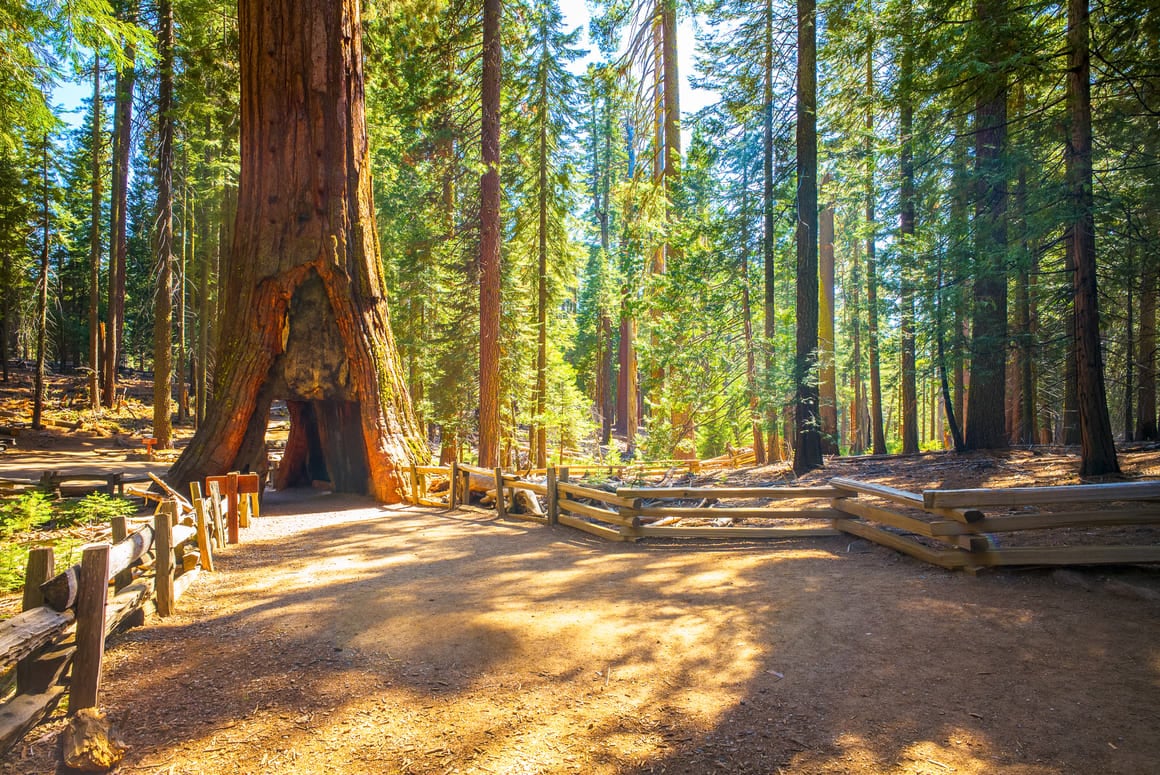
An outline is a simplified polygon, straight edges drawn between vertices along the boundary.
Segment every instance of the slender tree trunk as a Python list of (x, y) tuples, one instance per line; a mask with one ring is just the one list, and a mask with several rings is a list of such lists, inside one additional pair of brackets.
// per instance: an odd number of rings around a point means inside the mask
[(861, 294), (861, 273), (860, 246), (855, 244), (853, 250), (853, 260), (851, 270), (849, 287), (852, 301), (849, 308), (852, 348), (851, 385), (853, 400), (849, 415), (850, 432), (850, 455), (860, 455), (864, 453), (866, 445), (866, 437), (867, 415), (862, 367), (862, 336), (861, 317), (862, 313)]
[[(975, 280), (971, 346), (971, 390), (968, 396), (968, 417), (965, 440), (969, 449), (994, 449), (1007, 447), (1005, 424), (1008, 296), (1006, 267), (1008, 186), (1005, 155), (1007, 143), (1007, 74), (998, 63), (1002, 51), (991, 50), (993, 71), (981, 78), (975, 106), (975, 160), (978, 189), (975, 214), (977, 267)], [(1004, 0), (976, 0), (976, 22), (987, 27), (991, 39), (1000, 34), (993, 28), (1008, 15)]]
[(750, 242), (749, 223), (750, 219), (749, 204), (749, 163), (743, 153), (742, 168), (742, 186), (740, 212), (741, 224), (741, 278), (743, 329), (746, 360), (746, 376), (749, 399), (750, 421), (756, 465), (765, 465), (767, 459), (760, 415), (755, 349), (754, 344), (749, 274), (749, 248)]
[(871, 399), (870, 414), (872, 455), (883, 455), (887, 453), (883, 415), (878, 317), (878, 291), (876, 249), (876, 203), (877, 195), (875, 182), (874, 115), (872, 98), (875, 93), (874, 76), (874, 37), (871, 32), (867, 45), (867, 53), (865, 79), (868, 104), (865, 120), (866, 189), (865, 215), (867, 231), (866, 242), (867, 262), (866, 266), (867, 300), (867, 328)]
[(1092, 175), (1092, 146), (1088, 0), (1068, 0), (1068, 32), (1069, 66), (1067, 73), (1067, 103), (1070, 122), (1070, 131), (1065, 152), (1066, 177), (1071, 197), (1073, 218), (1067, 225), (1065, 239), (1075, 272), (1073, 278), (1078, 406), (1081, 441), (1081, 476), (1091, 476), (1119, 473), (1106, 398), (1100, 340)]
[(35, 368), (33, 392), (33, 408), (31, 422), (32, 429), (39, 430), (43, 428), (42, 422), (46, 392), (45, 386), (47, 345), (49, 264), (51, 237), (51, 209), (49, 166), (49, 139), (46, 133), (43, 141), (42, 164), (42, 246), (38, 282)]
[[(901, 178), (899, 200), (900, 215), (899, 238), (901, 257), (900, 331), (901, 347), (901, 430), (903, 454), (917, 454), (920, 448), (919, 441), (917, 407), (914, 287), (911, 275), (915, 262), (914, 245), (916, 226), (916, 191), (913, 156), (913, 108), (911, 93), (911, 83), (913, 76), (913, 63), (910, 36), (907, 30), (903, 34), (899, 81), (900, 115), (899, 119), (900, 167)], [(909, 19), (909, 2), (903, 12), (904, 18)]]
[(482, 142), (482, 161), (484, 168), (480, 188), (480, 355), (479, 464), (489, 469), (497, 465), (499, 449), (500, 329), (500, 288), (502, 281), (500, 262), (500, 106), (502, 48), (500, 35), (502, 8), (502, 0), (484, 0), (483, 7)]
[(155, 249), (157, 283), (154, 310), (154, 341), (153, 433), (159, 449), (172, 449), (172, 370), (173, 280), (172, 273), (173, 203), (172, 180), (174, 128), (172, 112), (173, 68), (173, 27), (172, 6), (168, 0), (158, 2), (158, 47), (160, 70), (158, 93), (158, 140), (157, 203)]
[(765, 367), (770, 394), (767, 398), (769, 406), (766, 418), (767, 432), (767, 461), (772, 462), (783, 458), (778, 436), (779, 402), (775, 380), (776, 346), (776, 281), (774, 173), (773, 100), (774, 64), (773, 11), (772, 0), (765, 0), (764, 19), (763, 126), (763, 230), (762, 253), (764, 269), (764, 307)]
[[(125, 282), (127, 247), (127, 206), (132, 134), (133, 98), (136, 77), (133, 62), (135, 52), (131, 45), (124, 50), (129, 63), (118, 72), (116, 80), (114, 114), (113, 171), (111, 186), (111, 230), (107, 314), (108, 322), (105, 339), (105, 356), (103, 364), (103, 403), (110, 408), (115, 406), (117, 371), (122, 354), (125, 305)], [(131, 2), (123, 18), (136, 21), (136, 2)]]
[(196, 230), (192, 227), (193, 219), (192, 211), (197, 207), (197, 202), (191, 195), (188, 182), (189, 168), (187, 154), (183, 154), (183, 166), (186, 178), (183, 189), (182, 247), (175, 280), (176, 302), (176, 329), (177, 351), (174, 373), (177, 387), (177, 422), (184, 423), (189, 419), (189, 355), (187, 344), (186, 314), (187, 310), (187, 269), (191, 255), (196, 247)]
[(547, 464), (546, 402), (547, 342), (547, 309), (548, 301), (547, 278), (548, 273), (547, 252), (548, 206), (548, 158), (548, 117), (547, 112), (548, 104), (547, 81), (546, 77), (541, 80), (539, 99), (540, 108), (538, 148), (538, 179), (537, 302), (537, 326), (536, 397), (534, 428), (534, 444), (533, 455), (536, 468), (545, 468)]
[[(198, 264), (198, 278), (197, 361), (197, 367), (195, 371), (195, 418), (198, 426), (204, 421), (208, 400), (208, 379), (209, 369), (208, 362), (210, 350), (210, 327), (213, 317), (213, 305), (210, 296), (210, 283), (211, 271), (216, 262), (216, 252), (219, 248), (218, 241), (210, 239), (210, 207), (207, 201), (197, 210), (197, 227), (200, 234), (201, 255)], [(204, 155), (203, 169), (207, 172), (213, 167), (213, 154), (208, 143)], [(206, 136), (210, 136), (211, 127), (207, 119)]]
[(1137, 344), (1137, 359), (1138, 369), (1136, 418), (1137, 422), (1135, 436), (1137, 440), (1156, 441), (1159, 437), (1157, 426), (1156, 376), (1156, 320), (1158, 281), (1160, 277), (1160, 269), (1155, 262), (1145, 260), (1141, 273), (1139, 338)]
[(811, 373), (817, 362), (818, 340), (818, 208), (817, 185), (816, 82), (816, 16), (814, 0), (798, 0), (797, 13), (798, 53), (797, 84), (797, 272), (795, 380), (796, 389), (794, 471), (799, 475), (823, 465), (818, 412), (819, 389)]
[(101, 407), (100, 380), (100, 332), (99, 328), (101, 241), (101, 205), (102, 193), (101, 162), (102, 104), (100, 81), (100, 54), (94, 54), (93, 71), (92, 137), (92, 169), (88, 319), (89, 402), (91, 410), (98, 411)]
[[(213, 399), (205, 420), (168, 477), (177, 484), (234, 469), (261, 471), (265, 468), (265, 430), (271, 401), (281, 399), (296, 405), (300, 423), (292, 421), (287, 446), (308, 452), (304, 439), (316, 438), (321, 466), (337, 491), (363, 492), (388, 503), (400, 500), (410, 464), (427, 459), (426, 445), (414, 419), (390, 325), (374, 214), (365, 119), (361, 21), (358, 0), (315, 3), (305, 0), (243, 0), (239, 6), (241, 97), (241, 171), (234, 242), (222, 276), (227, 279), (221, 304), (223, 315)], [(307, 461), (283, 458), (290, 469)]]
[[(622, 288), (618, 359), (619, 365), (617, 407), (617, 430), (625, 435), (627, 448), (630, 458), (634, 451), (636, 430), (639, 424), (639, 384), (635, 349), (636, 323), (631, 310), (631, 284), (626, 280)], [(636, 172), (636, 163), (631, 123), (629, 123), (626, 142), (628, 167), (627, 172), (629, 180), (634, 179)], [(631, 214), (625, 220), (626, 231)]]
[(1124, 416), (1124, 441), (1132, 441), (1134, 428), (1133, 419), (1134, 376), (1135, 354), (1133, 307), (1135, 302), (1133, 291), (1134, 276), (1133, 255), (1133, 245), (1128, 245), (1127, 250), (1126, 312), (1125, 373), (1123, 406)]
[[(840, 455), (840, 443), (838, 429), (835, 336), (835, 256), (834, 247), (835, 225), (835, 208), (831, 201), (819, 214), (819, 257), (820, 279), (819, 308), (819, 408), (821, 437), (820, 442), (823, 454), (830, 455)], [(823, 182), (823, 191), (832, 178), (827, 174)]]

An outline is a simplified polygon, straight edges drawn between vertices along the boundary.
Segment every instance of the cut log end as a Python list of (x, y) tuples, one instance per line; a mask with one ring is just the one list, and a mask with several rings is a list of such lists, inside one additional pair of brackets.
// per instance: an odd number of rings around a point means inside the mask
[(62, 758), (66, 766), (72, 769), (85, 772), (107, 772), (119, 763), (128, 749), (127, 745), (118, 738), (111, 724), (104, 713), (94, 708), (87, 708), (79, 711), (71, 718), (62, 735)]

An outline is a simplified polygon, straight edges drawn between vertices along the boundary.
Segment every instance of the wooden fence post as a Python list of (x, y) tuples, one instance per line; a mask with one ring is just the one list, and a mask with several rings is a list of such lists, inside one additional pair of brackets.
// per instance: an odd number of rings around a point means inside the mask
[(214, 572), (214, 564), (207, 520), (205, 500), (200, 497), (195, 497), (192, 502), (194, 509), (196, 521), (197, 539), (201, 565), (209, 572)]
[(450, 467), (450, 482), (449, 507), (452, 511), (458, 508), (458, 486), (459, 474), (457, 461), (453, 460)]
[(555, 466), (549, 466), (547, 470), (547, 512), (549, 525), (557, 525), (559, 516), (558, 492), (557, 487), (557, 472)]
[(494, 472), (496, 487), (496, 505), (497, 517), (506, 518), (506, 505), (504, 497), (503, 476), (503, 468), (497, 467)]
[[(22, 603), (22, 611), (28, 611), (44, 605), (44, 596), (39, 586), (54, 576), (55, 561), (53, 547), (48, 547), (37, 547), (30, 550), (26, 566), (26, 572)], [(32, 656), (18, 662), (16, 671), (17, 693), (24, 693), (32, 690), (35, 680), (32, 674), (35, 657)]]
[(413, 505), (419, 505), (420, 501), (419, 482), (419, 476), (417, 466), (413, 464), (410, 466), (411, 482), (411, 498)]
[(240, 540), (240, 530), (238, 494), (238, 472), (230, 472), (227, 477), (227, 515), (229, 539), (229, 544), (237, 544)]
[(76, 641), (77, 647), (70, 688), (69, 713), (74, 714), (80, 709), (97, 707), (105, 638), (105, 621), (108, 590), (110, 544), (88, 544), (83, 550), (76, 611)]
[[(128, 537), (127, 518), (123, 516), (118, 516), (111, 519), (112, 535), (113, 543), (116, 544)], [(132, 583), (132, 572), (129, 568), (118, 573), (114, 579), (114, 588), (115, 592), (119, 592)]]
[(174, 552), (172, 544), (172, 524), (170, 514), (176, 511), (176, 505), (172, 500), (163, 501), (161, 510), (154, 518), (154, 536), (156, 556), (155, 560), (156, 602), (158, 616), (169, 617), (174, 612)]

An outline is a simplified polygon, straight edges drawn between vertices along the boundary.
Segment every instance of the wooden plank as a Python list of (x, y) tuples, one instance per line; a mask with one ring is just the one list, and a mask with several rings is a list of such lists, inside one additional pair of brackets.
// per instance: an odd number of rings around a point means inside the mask
[(599, 501), (622, 508), (634, 508), (639, 505), (636, 501), (637, 499), (623, 496), (605, 491), (568, 482), (557, 482), (557, 488), (558, 492)]
[(642, 507), (636, 510), (641, 516), (653, 517), (702, 518), (709, 519), (724, 518), (747, 519), (831, 519), (834, 515), (829, 508), (809, 510), (797, 509), (745, 508), (739, 507), (720, 506), (716, 507)]
[(998, 549), (970, 555), (971, 563), (986, 566), (1031, 565), (1082, 565), (1160, 563), (1160, 545), (1120, 545), (1113, 546), (1037, 547), (1017, 547)]
[(506, 517), (506, 503), (503, 482), (504, 479), (502, 469), (498, 467), (494, 469), (493, 480), (496, 485), (496, 507), (497, 515), (501, 518)]
[(924, 510), (936, 515), (946, 517), (967, 524), (977, 522), (985, 518), (983, 513), (975, 509), (957, 509), (938, 507), (930, 507), (925, 505), (923, 496), (913, 493), (884, 485), (863, 482), (836, 476), (830, 483), (840, 489), (855, 493), (875, 496), (900, 504)]
[(160, 617), (170, 616), (174, 610), (174, 547), (172, 543), (172, 525), (170, 521), (170, 515), (174, 505), (168, 501), (163, 504), (163, 510), (157, 514), (154, 521), (156, 551), (155, 572), (155, 588), (157, 612)]
[(54, 709), (65, 692), (65, 687), (56, 685), (39, 694), (22, 694), (17, 696), (0, 706), (0, 756), (4, 755), (34, 727), (46, 718)]
[(644, 537), (693, 538), (741, 538), (764, 539), (813, 537), (826, 537), (842, 535), (841, 531), (830, 527), (722, 527), (718, 528), (710, 527), (649, 526), (643, 525), (633, 531), (633, 535)]
[(226, 487), (227, 509), (227, 526), (230, 544), (237, 544), (240, 540), (240, 520), (238, 494), (238, 473), (232, 472), (227, 475)]
[(1160, 481), (1041, 487), (1005, 488), (992, 489), (986, 488), (951, 490), (924, 490), (923, 495), (924, 506), (931, 508), (1040, 505), (1047, 504), (1151, 500), (1160, 500)]
[[(44, 597), (39, 586), (53, 576), (55, 565), (54, 547), (46, 547), (35, 547), (30, 550), (26, 564), (26, 571), (22, 602), (22, 611), (31, 611), (44, 605)], [(37, 677), (33, 657), (27, 656), (17, 662), (16, 673), (17, 693), (36, 693), (43, 690), (48, 685), (34, 686)]]
[(53, 546), (46, 547), (35, 547), (30, 550), (26, 564), (26, 573), (22, 599), (22, 611), (28, 611), (44, 605), (44, 595), (40, 587), (54, 575), (55, 559)]
[(18, 662), (59, 637), (75, 619), (73, 611), (58, 612), (44, 605), (18, 614), (0, 623), (0, 672), (6, 671)]
[(616, 525), (635, 526), (639, 525), (639, 519), (634, 517), (626, 517), (615, 511), (579, 503), (566, 498), (561, 497), (558, 501), (560, 509), (599, 520)]
[(428, 475), (445, 475), (450, 476), (451, 468), (446, 466), (416, 466), (416, 469), (419, 474)]
[(623, 535), (616, 530), (599, 525), (594, 524), (567, 514), (561, 513), (558, 518), (560, 524), (592, 534), (610, 541), (619, 542), (631, 541), (630, 537)]
[(913, 540), (873, 526), (859, 520), (845, 519), (835, 519), (833, 523), (837, 530), (854, 535), (914, 557), (925, 562), (949, 569), (957, 568), (977, 563), (975, 555), (958, 550), (938, 550), (927, 547)]
[(76, 641), (77, 647), (70, 684), (69, 715), (81, 709), (97, 707), (99, 703), (99, 693), (106, 634), (106, 613), (108, 600), (110, 544), (89, 544), (83, 550), (79, 591), (76, 609)]
[(833, 501), (831, 505), (836, 510), (852, 516), (906, 530), (916, 534), (928, 537), (934, 537), (934, 533), (931, 523), (917, 518), (901, 514), (881, 507), (851, 499)]
[(206, 504), (202, 498), (196, 497), (193, 501), (196, 517), (197, 543), (202, 565), (209, 572), (215, 571), (207, 517), (206, 512)]
[(546, 471), (547, 479), (546, 491), (547, 501), (547, 508), (548, 524), (553, 525), (558, 523), (559, 512), (558, 503), (558, 485), (556, 467), (551, 467)]
[(1066, 528), (1092, 528), (1160, 524), (1160, 510), (1109, 509), (1105, 511), (1088, 511), (1026, 514), (992, 517), (967, 525), (949, 522), (931, 522), (935, 535), (963, 535), (977, 533), (993, 533)]
[(159, 486), (168, 497), (176, 502), (181, 510), (179, 516), (193, 512), (192, 504), (183, 496), (171, 487), (159, 477), (150, 472), (148, 476), (153, 482)]
[(222, 549), (227, 545), (228, 537), (222, 511), (222, 504), (221, 485), (217, 482), (212, 482), (207, 478), (206, 488), (209, 494), (210, 515), (214, 526), (214, 532), (217, 537), (218, 544), (217, 548)]
[(707, 487), (697, 488), (663, 487), (617, 488), (617, 495), (626, 498), (656, 498), (661, 499), (728, 498), (796, 499), (835, 498), (848, 497), (849, 493), (842, 489), (831, 486), (810, 487)]
[(548, 487), (546, 484), (516, 479), (505, 476), (505, 483), (511, 482), (509, 486), (513, 489), (524, 489), (539, 495), (546, 496), (549, 494)]
[(200, 576), (201, 570), (196, 568), (186, 572), (174, 579), (173, 586), (173, 600), (175, 601), (181, 598), (189, 588)]
[(140, 579), (117, 593), (107, 604), (105, 620), (106, 637), (117, 629), (147, 603), (151, 591), (149, 583)]

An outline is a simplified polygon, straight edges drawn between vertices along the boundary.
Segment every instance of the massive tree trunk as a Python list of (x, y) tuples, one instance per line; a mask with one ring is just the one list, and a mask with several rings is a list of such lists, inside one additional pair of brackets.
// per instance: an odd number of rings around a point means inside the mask
[(480, 401), (479, 418), (479, 465), (490, 468), (498, 464), (499, 443), (500, 331), (500, 288), (502, 283), (500, 264), (500, 99), (502, 52), (500, 33), (502, 0), (484, 0), (483, 9), (482, 140), (482, 163), (484, 167), (480, 189), (480, 349), (479, 378)]
[(965, 442), (968, 450), (1006, 448), (1008, 441), (1005, 425), (1008, 295), (1006, 266), (1008, 193), (1006, 164), (1008, 78), (1002, 62), (998, 28), (1007, 18), (1006, 0), (976, 0), (976, 23), (983, 27), (983, 40), (993, 40), (991, 71), (981, 76), (975, 106), (976, 169), (978, 190), (976, 200), (976, 248), (977, 260), (971, 345), (971, 389), (968, 396)]
[(99, 324), (101, 237), (101, 205), (102, 197), (101, 174), (101, 158), (102, 100), (100, 86), (100, 54), (94, 54), (93, 68), (92, 135), (92, 166), (89, 280), (88, 333), (89, 387), (88, 391), (90, 409), (98, 411), (101, 407), (100, 382), (100, 337)]
[(1070, 131), (1065, 152), (1066, 176), (1072, 202), (1072, 217), (1067, 226), (1065, 240), (1074, 271), (1073, 286), (1075, 316), (1076, 382), (1081, 442), (1081, 475), (1087, 476), (1118, 473), (1119, 469), (1107, 405), (1100, 340), (1093, 193), (1088, 0), (1068, 0), (1068, 33), (1069, 65), (1067, 73), (1067, 103), (1070, 120)]
[(158, 7), (158, 49), (160, 57), (160, 73), (158, 91), (158, 150), (155, 252), (157, 285), (155, 290), (154, 339), (153, 431), (159, 449), (172, 448), (172, 384), (173, 359), (172, 336), (173, 310), (173, 191), (172, 186), (174, 123), (172, 114), (173, 100), (173, 24), (172, 7), (169, 0), (160, 0)]
[(330, 480), (337, 491), (365, 492), (386, 503), (399, 501), (408, 464), (427, 459), (427, 449), (414, 421), (390, 327), (374, 218), (364, 108), (360, 13), (357, 0), (321, 4), (303, 0), (243, 0), (239, 10), (241, 50), (241, 173), (234, 243), (225, 270), (224, 307), (213, 399), (205, 421), (169, 475), (176, 484), (234, 469), (262, 471), (265, 467), (264, 433), (272, 400), (286, 399), (293, 417), (287, 447), (300, 452), (282, 461), (287, 468)]
[(1139, 336), (1137, 343), (1137, 360), (1138, 374), (1137, 387), (1136, 430), (1134, 435), (1137, 440), (1155, 440), (1160, 437), (1157, 431), (1156, 373), (1156, 328), (1157, 286), (1160, 279), (1160, 270), (1155, 263), (1146, 260), (1141, 275)]
[(798, 53), (796, 114), (797, 200), (796, 346), (794, 376), (796, 389), (795, 416), (796, 443), (794, 451), (793, 470), (799, 475), (823, 465), (818, 413), (819, 389), (812, 373), (817, 361), (818, 339), (818, 230), (816, 92), (816, 16), (814, 0), (798, 0), (797, 15)]
[[(113, 150), (111, 192), (111, 226), (108, 283), (107, 322), (102, 385), (104, 404), (109, 407), (115, 406), (117, 374), (123, 341), (128, 218), (127, 213), (132, 130), (133, 94), (135, 86), (134, 49), (130, 46), (124, 50), (129, 63), (117, 73), (115, 89)], [(136, 2), (131, 2), (123, 18), (136, 21)]]

